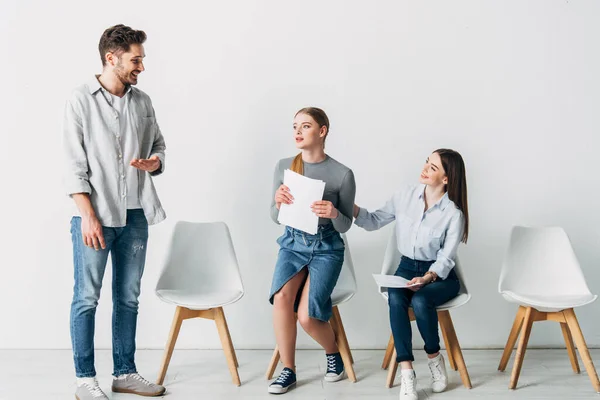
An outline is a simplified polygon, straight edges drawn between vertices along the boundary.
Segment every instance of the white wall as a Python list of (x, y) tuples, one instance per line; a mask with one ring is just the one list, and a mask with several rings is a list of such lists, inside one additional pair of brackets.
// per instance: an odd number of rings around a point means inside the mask
[[(563, 225), (571, 238), (592, 292), (600, 294), (600, 227), (598, 169), (600, 82), (600, 3), (596, 1), (440, 1), (420, 2), (272, 1), (140, 2), (106, 1), (95, 4), (79, 1), (2, 0), (0, 12), (2, 156), (2, 214), (0, 316), (0, 348), (69, 348), (69, 310), (73, 286), (68, 199), (63, 195), (60, 173), (60, 129), (64, 102), (73, 88), (101, 70), (96, 46), (104, 28), (120, 22), (148, 32), (146, 69), (138, 86), (151, 95), (167, 144), (167, 173), (155, 180), (169, 220), (152, 228), (138, 326), (138, 348), (162, 348), (166, 339), (174, 308), (159, 301), (153, 292), (174, 222), (226, 220), (232, 232), (247, 291), (242, 301), (225, 309), (234, 342), (237, 348), (273, 348), (271, 308), (267, 300), (277, 249), (275, 241), (282, 229), (269, 219), (272, 171), (278, 159), (296, 154), (290, 127), (295, 110), (308, 105), (322, 106), (330, 115), (332, 127), (327, 150), (333, 157), (354, 169), (358, 186), (357, 203), (372, 208), (382, 205), (400, 184), (416, 182), (424, 158), (436, 147), (451, 147), (463, 153), (467, 166), (472, 224), (470, 242), (459, 250), (474, 301), (452, 314), (463, 347), (499, 347), (504, 344), (516, 310), (496, 293), (499, 270), (512, 225)], [(389, 333), (387, 309), (369, 275), (379, 270), (389, 229), (369, 234), (355, 227), (348, 233), (359, 280), (359, 294), (340, 309), (352, 348), (385, 347)], [(179, 348), (220, 348), (216, 331), (209, 321), (185, 322), (178, 344)], [(110, 278), (108, 271), (97, 317), (96, 346), (110, 347)], [(577, 311), (588, 344), (600, 346), (599, 302)], [(532, 346), (563, 346), (559, 326), (538, 324), (531, 335)], [(301, 333), (299, 347), (316, 347), (308, 337)]]

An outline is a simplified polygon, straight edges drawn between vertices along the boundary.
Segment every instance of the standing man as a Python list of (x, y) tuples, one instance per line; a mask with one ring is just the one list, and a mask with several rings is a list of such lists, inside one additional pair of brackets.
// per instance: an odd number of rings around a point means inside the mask
[(134, 86), (143, 70), (145, 33), (123, 25), (117, 25), (107, 29), (100, 38), (99, 49), (103, 67), (102, 74), (94, 76), (89, 82), (75, 89), (66, 105), (63, 134), (66, 167), (65, 180), (67, 194), (75, 201), (77, 211), (71, 221), (74, 267), (74, 294), (71, 308), (70, 327), (77, 381), (75, 397), (79, 400), (108, 399), (97, 383), (94, 362), (95, 314), (109, 253), (113, 268), (112, 297), (113, 303), (112, 328), (114, 375), (111, 391), (157, 397), (165, 392), (165, 387), (148, 382), (138, 374), (134, 359), (136, 347), (135, 340), (141, 278), (144, 268), (149, 225), (159, 223), (166, 218), (151, 178), (163, 173), (165, 165), (165, 142), (156, 121), (150, 97)]

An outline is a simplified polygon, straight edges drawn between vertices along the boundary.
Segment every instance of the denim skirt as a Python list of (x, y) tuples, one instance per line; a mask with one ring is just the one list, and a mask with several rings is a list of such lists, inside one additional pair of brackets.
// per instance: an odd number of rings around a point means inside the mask
[[(345, 245), (341, 236), (334, 228), (332, 224), (319, 226), (318, 232), (314, 235), (286, 226), (285, 232), (277, 241), (280, 246), (278, 257), (273, 277), (269, 300), (273, 304), (274, 296), (284, 285), (304, 268), (306, 268), (310, 277), (310, 283), (308, 303), (308, 315), (313, 318), (328, 322), (332, 313), (331, 295), (340, 274), (344, 259)], [(303, 283), (297, 295), (294, 309), (297, 310), (304, 283)]]

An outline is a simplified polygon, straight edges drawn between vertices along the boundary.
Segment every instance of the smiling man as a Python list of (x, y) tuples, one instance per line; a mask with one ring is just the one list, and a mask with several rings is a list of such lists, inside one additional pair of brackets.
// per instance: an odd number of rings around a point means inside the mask
[(70, 327), (77, 381), (76, 400), (108, 399), (97, 383), (94, 362), (95, 314), (109, 253), (112, 261), (112, 288), (113, 310), (112, 324), (114, 376), (112, 391), (147, 396), (160, 396), (165, 392), (165, 388), (147, 381), (138, 374), (135, 363), (135, 339), (141, 279), (144, 268), (149, 225), (159, 223), (166, 218), (151, 178), (162, 173), (165, 165), (165, 141), (156, 122), (153, 106), (148, 95), (133, 86), (137, 84), (139, 75), (144, 71), (144, 51), (145, 33), (123, 25), (117, 25), (107, 29), (100, 38), (99, 49), (103, 67), (102, 74), (95, 76), (87, 83), (75, 89), (66, 105), (63, 132), (66, 192), (73, 199), (76, 206), (71, 223), (75, 280)]

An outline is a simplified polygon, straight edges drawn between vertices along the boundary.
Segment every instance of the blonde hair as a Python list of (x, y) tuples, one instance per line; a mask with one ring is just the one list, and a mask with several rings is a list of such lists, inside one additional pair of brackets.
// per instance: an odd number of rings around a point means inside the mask
[[(327, 128), (327, 134), (328, 136), (330, 126), (329, 119), (325, 112), (321, 109), (316, 107), (306, 107), (299, 110), (295, 115), (296, 116), (299, 114), (306, 114), (312, 117), (316, 121), (320, 128), (324, 126)], [(304, 174), (304, 164), (302, 158), (302, 153), (300, 152), (293, 160), (290, 169), (295, 172), (302, 175)]]

